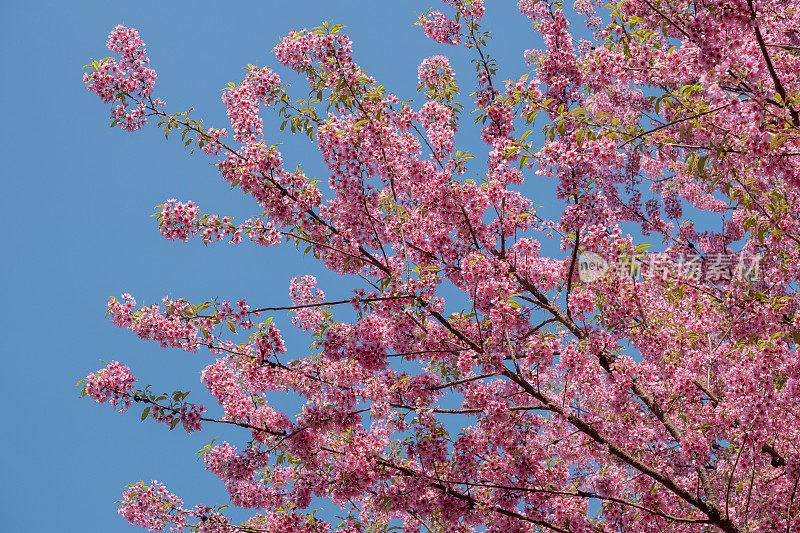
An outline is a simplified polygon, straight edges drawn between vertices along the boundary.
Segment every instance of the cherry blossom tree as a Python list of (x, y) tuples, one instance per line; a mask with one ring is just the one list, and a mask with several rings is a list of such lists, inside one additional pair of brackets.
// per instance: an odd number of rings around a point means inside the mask
[[(595, 0), (576, 0), (571, 21), (557, 0), (519, 0), (519, 9), (543, 40), (544, 48), (524, 52), (533, 71), (516, 79), (500, 82), (488, 35), (482, 28), (483, 0), (445, 0), (441, 10), (420, 15), (418, 25), (435, 42), (466, 46), (475, 71), (455, 73), (447, 57), (435, 54), (418, 66), (420, 101), (403, 101), (358, 66), (343, 27), (329, 24), (288, 34), (273, 50), (279, 64), (307, 78), (310, 93), (291, 96), (276, 70), (253, 66), (221, 96), (231, 123), (227, 128), (208, 127), (186, 112), (171, 112), (154, 93), (155, 75), (137, 30), (117, 25), (106, 44), (117, 57), (93, 62), (83, 74), (87, 88), (111, 106), (112, 124), (133, 132), (150, 122), (213, 157), (222, 179), (251, 196), (258, 214), (239, 222), (228, 216), (204, 213), (193, 202), (170, 199), (157, 212), (160, 231), (166, 239), (297, 246), (333, 272), (361, 280), (347, 300), (328, 299), (312, 275), (291, 280), (292, 307), (258, 307), (271, 302), (168, 299), (140, 307), (128, 293), (107, 303), (111, 322), (164, 346), (212, 354), (200, 380), (220, 405), (209, 409), (189, 402), (185, 392), (159, 396), (138, 385), (128, 366), (115, 361), (82, 380), (82, 394), (166, 424), (213, 433), (215, 423), (241, 427), (241, 443), (211, 444), (201, 451), (205, 467), (225, 483), (232, 505), (253, 510), (251, 518), (235, 526), (218, 506), (187, 506), (159, 482), (133, 484), (125, 490), (118, 513), (134, 524), (156, 531), (378, 532), (397, 526), (404, 531), (653, 531), (800, 531), (800, 322), (796, 281), (800, 274), (800, 4), (795, 0), (621, 0), (604, 7)], [(270, 107), (290, 130), (308, 135), (330, 170), (326, 188), (302, 171), (287, 169), (259, 115)], [(313, 336), (311, 356), (291, 356), (269, 312), (293, 310), (293, 324)], [(557, 218), (546, 218), (522, 192), (536, 182), (554, 183), (563, 208)], [(456, 128), (473, 117), (489, 156), (478, 158), (454, 147)], [(284, 412), (266, 399), (271, 391), (291, 392), (304, 402), (300, 413)], [(314, 497), (342, 507), (344, 518), (324, 520), (308, 511)], [(550, 237), (560, 240), (561, 255), (540, 250)], [(578, 39), (570, 25), (586, 25)]]

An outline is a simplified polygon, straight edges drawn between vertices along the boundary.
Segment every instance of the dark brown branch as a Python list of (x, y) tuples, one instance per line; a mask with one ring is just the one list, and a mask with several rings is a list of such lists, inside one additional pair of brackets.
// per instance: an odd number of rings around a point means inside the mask
[[(292, 306), (264, 307), (249, 311), (249, 313), (272, 311), (293, 310), (297, 309), (319, 307), (331, 305), (349, 304), (353, 300), (339, 300), (337, 301), (329, 301), (310, 304), (304, 304)], [(415, 297), (412, 295), (399, 295), (397, 296), (376, 297), (364, 298), (357, 298), (358, 302), (365, 303), (379, 301), (403, 299), (410, 299)]]
[(580, 235), (579, 229), (575, 229), (575, 240), (572, 253), (569, 271), (567, 279), (566, 306), (566, 313), (569, 318), (572, 319), (569, 303), (569, 298), (572, 291), (572, 280), (577, 259)]
[(478, 375), (438, 385), (434, 387), (428, 387), (429, 390), (437, 391), (442, 389), (456, 386), (473, 381), (486, 378), (501, 375), (497, 372), (492, 372)]
[(792, 117), (792, 121), (795, 127), (800, 127), (800, 113), (792, 107), (790, 105), (787, 99), (787, 94), (777, 73), (774, 66), (768, 51), (757, 20), (755, 9), (753, 4), (753, 0), (747, 0), (748, 6), (751, 12), (751, 19), (758, 44), (764, 58), (776, 91), (781, 97), (784, 106), (790, 113)]

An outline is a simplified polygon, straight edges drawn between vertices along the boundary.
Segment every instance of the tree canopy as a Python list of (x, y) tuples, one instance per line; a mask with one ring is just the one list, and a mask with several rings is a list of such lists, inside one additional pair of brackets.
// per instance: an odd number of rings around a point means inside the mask
[[(357, 64), (344, 27), (330, 23), (286, 35), (273, 50), (278, 64), (307, 78), (308, 92), (290, 90), (276, 69), (249, 65), (244, 79), (222, 93), (230, 126), (209, 128), (191, 111), (172, 111), (154, 92), (156, 76), (137, 30), (119, 25), (108, 38), (114, 56), (87, 64), (83, 82), (111, 108), (112, 125), (134, 132), (149, 122), (212, 157), (223, 180), (252, 197), (256, 214), (244, 219), (203, 212), (193, 202), (168, 199), (156, 213), (161, 235), (172, 240), (291, 245), (352, 284), (350, 299), (328, 299), (312, 275), (291, 280), (291, 307), (267, 307), (271, 302), (190, 301), (176, 296), (140, 307), (129, 293), (107, 303), (112, 323), (165, 346), (212, 355), (200, 379), (220, 406), (209, 408), (190, 402), (185, 391), (161, 395), (140, 387), (128, 366), (115, 360), (80, 382), (82, 394), (125, 410), (141, 406), (141, 418), (212, 434), (217, 423), (241, 427), (241, 443), (211, 443), (201, 451), (202, 463), (226, 485), (232, 505), (252, 510), (252, 518), (234, 525), (222, 506), (188, 505), (158, 482), (129, 485), (118, 512), (133, 524), (157, 531), (249, 532), (510, 531), (604, 532), (619, 531), (800, 531), (800, 374), (797, 279), (800, 274), (800, 5), (794, 0), (716, 0), (701, 2), (659, 0), (575, 1), (573, 17), (555, 0), (519, 0), (519, 9), (542, 39), (543, 49), (524, 52), (532, 72), (501, 82), (489, 35), (481, 26), (484, 0), (445, 0), (443, 10), (420, 14), (418, 24), (432, 41), (467, 47), (475, 72), (455, 72), (446, 56), (433, 54), (419, 65), (419, 99), (403, 101)], [(328, 181), (285, 166), (273, 132), (265, 131), (260, 114), (266, 107), (283, 119), (282, 129), (307, 136), (329, 170)], [(293, 323), (313, 338), (309, 356), (289, 351), (269, 313), (293, 311)], [(473, 123), (489, 154), (484, 158), (456, 149), (456, 132)], [(530, 195), (543, 182), (556, 184), (559, 215), (546, 217)], [(304, 402), (297, 414), (269, 400), (271, 391), (291, 392)], [(313, 498), (328, 499), (343, 516), (318, 516), (311, 511)], [(547, 238), (560, 240), (561, 254), (546, 253)]]

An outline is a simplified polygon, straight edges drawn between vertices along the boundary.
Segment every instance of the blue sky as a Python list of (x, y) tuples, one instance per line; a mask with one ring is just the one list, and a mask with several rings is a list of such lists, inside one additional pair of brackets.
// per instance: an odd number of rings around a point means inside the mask
[[(209, 356), (162, 349), (112, 325), (104, 316), (108, 297), (130, 291), (140, 304), (158, 302), (165, 294), (201, 301), (218, 297), (233, 301), (245, 296), (252, 305), (286, 305), (291, 276), (315, 272), (329, 297), (349, 297), (346, 287), (288, 246), (268, 249), (251, 246), (183, 244), (163, 240), (150, 213), (167, 198), (196, 201), (203, 210), (245, 218), (255, 213), (255, 205), (227, 186), (210, 165), (213, 160), (201, 153), (190, 156), (176, 138), (166, 142), (154, 125), (133, 134), (109, 129), (108, 107), (83, 88), (80, 66), (111, 54), (103, 47), (108, 33), (118, 22), (139, 29), (159, 77), (155, 92), (173, 112), (193, 107), (209, 126), (228, 126), (219, 92), (228, 81), (239, 81), (247, 63), (277, 66), (270, 49), (288, 30), (314, 27), (326, 19), (347, 25), (357, 61), (401, 99), (416, 98), (416, 68), (423, 58), (442, 52), (452, 57), (464, 93), (470, 93), (473, 69), (464, 49), (434, 44), (412, 25), (420, 11), (443, 8), (436, 0), (393, 2), (381, 0), (257, 2), (139, 2), (3, 2), (0, 24), (2, 139), (5, 190), (0, 200), (7, 225), (2, 245), (3, 324), (9, 326), (2, 340), (4, 363), (0, 378), (4, 401), (0, 498), (4, 531), (49, 532), (55, 524), (60, 531), (134, 531), (114, 512), (124, 484), (157, 478), (184, 499), (186, 505), (227, 503), (222, 485), (197, 462), (195, 452), (215, 436), (241, 443), (237, 434), (214, 428), (190, 436), (151, 421), (140, 423), (136, 408), (121, 416), (110, 407), (79, 398), (74, 383), (112, 358), (129, 364), (142, 385), (150, 383), (155, 391), (189, 390), (216, 415), (198, 378)], [(516, 11), (516, 1), (489, 2), (484, 27), (496, 37), (489, 47), (501, 63), (500, 80), (527, 72), (521, 52), (540, 44), (528, 21)], [(277, 133), (277, 121), (265, 111), (266, 138), (281, 145), (287, 167), (302, 163), (307, 173), (325, 181), (316, 148), (303, 138)], [(276, 317), (291, 350), (305, 354), (311, 339), (295, 332), (284, 314)], [(278, 68), (284, 80), (294, 83), (297, 98), (307, 96), (303, 81)], [(481, 150), (472, 138), (459, 149)]]

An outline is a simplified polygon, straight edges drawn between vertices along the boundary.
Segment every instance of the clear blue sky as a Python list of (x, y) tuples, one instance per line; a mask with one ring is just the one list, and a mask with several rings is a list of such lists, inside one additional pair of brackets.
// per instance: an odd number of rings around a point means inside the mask
[[(412, 25), (420, 11), (443, 8), (437, 0), (376, 0), (283, 2), (264, 0), (253, 2), (127, 2), (90, 1), (76, 2), (4, 1), (0, 18), (2, 140), (4, 192), (0, 197), (6, 227), (2, 241), (3, 361), (0, 384), (4, 400), (0, 500), (4, 532), (133, 531), (115, 512), (124, 484), (157, 478), (184, 499), (186, 505), (227, 503), (222, 485), (196, 461), (195, 452), (217, 434), (239, 444), (243, 440), (216, 428), (189, 436), (151, 421), (140, 424), (136, 408), (124, 415), (79, 397), (74, 382), (101, 366), (100, 359), (127, 362), (143, 384), (151, 383), (156, 391), (189, 390), (216, 415), (198, 378), (210, 356), (162, 349), (112, 325), (104, 316), (107, 297), (130, 291), (140, 303), (154, 303), (167, 294), (196, 300), (246, 298), (254, 305), (288, 304), (288, 280), (294, 275), (320, 272), (316, 264), (303, 262), (292, 246), (268, 249), (220, 244), (209, 247), (164, 241), (150, 215), (156, 205), (171, 197), (198, 202), (202, 209), (244, 218), (256, 212), (253, 204), (225, 185), (204, 154), (189, 155), (176, 138), (167, 142), (153, 126), (133, 134), (109, 129), (108, 107), (83, 88), (80, 67), (90, 59), (110, 55), (103, 45), (110, 29), (120, 22), (139, 29), (159, 77), (155, 90), (173, 112), (193, 106), (208, 126), (227, 126), (219, 90), (229, 81), (239, 81), (247, 63), (277, 66), (270, 51), (279, 37), (291, 30), (315, 26), (326, 19), (345, 24), (354, 44), (356, 60), (402, 99), (416, 97), (416, 67), (423, 58), (441, 52), (451, 56), (466, 94), (470, 91), (473, 70), (463, 49), (434, 44)], [(496, 36), (490, 46), (501, 63), (500, 80), (526, 73), (521, 50), (538, 46), (539, 40), (511, 0), (489, 3), (484, 26)], [(268, 111), (264, 113), (267, 138), (279, 143), (288, 166), (302, 163), (307, 172), (325, 180), (315, 147), (302, 139), (279, 135)], [(305, 354), (311, 340), (295, 332), (284, 315), (277, 317), (292, 350)], [(348, 296), (347, 287), (323, 274), (321, 284), (331, 297)], [(285, 80), (294, 82), (298, 98), (307, 95), (303, 81), (279, 69)], [(480, 150), (473, 140), (460, 149)]]

